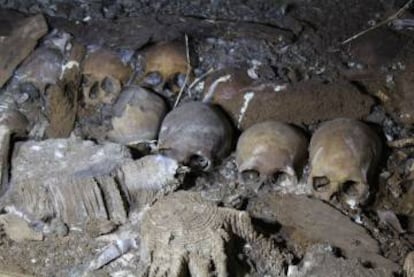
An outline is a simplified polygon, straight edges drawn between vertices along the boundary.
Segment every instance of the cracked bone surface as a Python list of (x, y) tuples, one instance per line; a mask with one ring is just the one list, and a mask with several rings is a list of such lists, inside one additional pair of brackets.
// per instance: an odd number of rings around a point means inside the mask
[(168, 276), (172, 277), (181, 276), (185, 271), (187, 263), (191, 276), (210, 276), (215, 271), (217, 277), (234, 276), (229, 270), (228, 263), (232, 262), (233, 255), (228, 256), (233, 235), (237, 236), (244, 240), (264, 256), (269, 257), (268, 264), (272, 266), (273, 274), (279, 274), (282, 269), (283, 258), (277, 248), (267, 239), (258, 234), (254, 229), (249, 215), (245, 212), (227, 208), (218, 207), (212, 203), (205, 200), (196, 192), (179, 191), (162, 198), (143, 214), (140, 232), (141, 242), (141, 254), (144, 262), (148, 262), (148, 276)]
[(255, 124), (243, 132), (238, 141), (236, 151), (236, 161), (241, 179), (244, 182), (249, 183), (253, 182), (257, 189), (263, 182), (270, 181), (277, 181), (283, 174), (290, 180), (289, 184), (296, 184), (301, 171), (306, 161), (308, 142), (304, 134), (299, 129), (287, 124), (275, 121), (268, 121), (261, 123)]
[(194, 168), (205, 170), (209, 170), (218, 159), (222, 159), (231, 151), (233, 131), (230, 123), (222, 112), (215, 107), (211, 105), (198, 102), (188, 102), (183, 104), (166, 115), (161, 125), (159, 136), (158, 146), (161, 152), (175, 159), (179, 162)]
[(326, 201), (333, 200), (334, 196), (337, 200), (344, 202), (351, 207), (357, 207), (364, 204), (369, 197), (370, 191), (370, 184), (382, 151), (381, 141), (379, 137), (368, 125), (356, 120), (344, 118), (338, 118), (324, 123), (316, 130), (311, 139), (309, 148), (310, 154), (310, 169), (309, 182), (313, 188), (313, 194), (317, 197)]

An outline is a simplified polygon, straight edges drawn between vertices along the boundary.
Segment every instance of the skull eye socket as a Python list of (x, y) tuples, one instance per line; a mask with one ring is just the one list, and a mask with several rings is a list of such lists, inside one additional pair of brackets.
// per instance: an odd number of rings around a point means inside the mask
[(112, 95), (114, 95), (115, 94), (117, 90), (117, 86), (116, 82), (112, 78), (106, 77), (102, 80), (101, 87), (101, 89), (105, 92), (105, 96)]
[(319, 177), (313, 177), (312, 181), (312, 185), (314, 190), (320, 192), (327, 191), (329, 187), (330, 181), (327, 177), (323, 176)]
[(185, 84), (186, 75), (181, 73), (179, 73), (175, 75), (172, 81), (173, 83), (174, 84), (180, 88), (182, 88)]
[(90, 89), (89, 94), (89, 98), (92, 99), (97, 99), (99, 96), (99, 90), (100, 92), (99, 84), (96, 82), (95, 82)]
[(343, 183), (343, 193), (348, 196), (351, 197), (357, 197), (360, 193), (360, 186), (359, 188), (360, 183), (350, 180), (349, 180)]
[(202, 170), (208, 170), (210, 166), (210, 161), (205, 157), (201, 155), (192, 155), (189, 159), (188, 164), (190, 167), (195, 169)]
[(162, 75), (158, 72), (151, 72), (144, 77), (143, 81), (143, 85), (152, 86), (157, 86), (161, 84), (163, 80)]
[(242, 171), (241, 174), (242, 181), (248, 183), (254, 183), (259, 182), (260, 178), (260, 173), (258, 171), (254, 170), (244, 170), (246, 171)]

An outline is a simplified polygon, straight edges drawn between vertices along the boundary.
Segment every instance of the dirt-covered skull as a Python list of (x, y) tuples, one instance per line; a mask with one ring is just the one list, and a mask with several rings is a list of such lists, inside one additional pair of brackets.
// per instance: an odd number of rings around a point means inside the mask
[(350, 208), (355, 208), (365, 203), (369, 196), (370, 190), (369, 183), (372, 179), (375, 168), (377, 166), (382, 150), (380, 138), (370, 127), (359, 121), (351, 119), (341, 118), (326, 122), (319, 127), (312, 136), (310, 144), (310, 169), (309, 182), (313, 188), (313, 194), (320, 199), (327, 201), (335, 200), (347, 204)]
[(307, 153), (308, 141), (304, 134), (299, 129), (287, 124), (275, 121), (266, 121), (252, 126), (243, 132), (238, 141), (236, 151), (236, 162), (240, 176), (242, 182), (253, 184), (257, 189), (265, 182), (281, 184), (282, 181), (287, 181), (287, 184), (293, 184), (297, 182), (298, 174), (302, 169), (306, 161)]
[(109, 139), (116, 142), (127, 145), (150, 141), (156, 139), (161, 122), (167, 111), (166, 103), (161, 97), (142, 88), (137, 86), (131, 86), (123, 89), (113, 108), (112, 129), (108, 134)]
[(16, 77), (18, 84), (18, 89), (21, 95), (28, 97), (36, 98), (44, 94), (48, 85), (55, 85), (59, 80), (62, 70), (63, 60), (63, 56), (59, 50), (42, 46), (34, 51), (24, 62), (19, 68), (16, 73)]
[(83, 69), (83, 82), (82, 89), (84, 102), (86, 105), (111, 104), (116, 100), (124, 84), (128, 81), (132, 72), (131, 68), (127, 65), (125, 65), (117, 54), (105, 49), (98, 49), (87, 56), (84, 62)]
[(231, 149), (232, 143), (232, 128), (229, 122), (222, 112), (215, 107), (201, 102), (188, 102), (171, 111), (165, 118), (161, 126), (158, 148), (163, 153), (190, 167), (202, 170), (209, 170), (215, 160), (225, 157)]
[(169, 42), (161, 42), (150, 47), (145, 52), (145, 70), (142, 85), (150, 87), (157, 91), (160, 91), (167, 86), (171, 91), (176, 92), (184, 85), (184, 81), (188, 70), (188, 64), (186, 54), (186, 47), (181, 41), (171, 41)]

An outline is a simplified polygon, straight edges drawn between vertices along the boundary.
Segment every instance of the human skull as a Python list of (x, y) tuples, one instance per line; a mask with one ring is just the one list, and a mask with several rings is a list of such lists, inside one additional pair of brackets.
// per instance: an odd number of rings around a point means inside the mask
[(309, 182), (312, 186), (314, 196), (326, 201), (336, 200), (346, 204), (352, 208), (355, 208), (363, 204), (368, 200), (370, 191), (369, 183), (373, 173), (381, 155), (381, 141), (378, 135), (366, 125), (358, 120), (343, 118), (339, 118), (327, 122), (323, 124), (316, 130), (311, 139), (310, 146), (310, 169)]
[(108, 138), (113, 141), (123, 144), (134, 144), (149, 141), (156, 139), (162, 120), (167, 111), (166, 103), (162, 98), (154, 93), (150, 93), (146, 89), (136, 86), (131, 86), (123, 89), (118, 99), (114, 105), (113, 110), (114, 115), (112, 119), (112, 125), (113, 129), (108, 134)]
[(251, 183), (258, 189), (264, 182), (279, 183), (284, 180), (289, 181), (288, 184), (297, 183), (297, 174), (303, 167), (306, 161), (308, 142), (304, 134), (299, 129), (287, 124), (275, 121), (266, 121), (252, 126), (243, 132), (238, 141), (236, 151), (236, 163), (238, 167), (239, 175), (242, 182)]
[(187, 61), (185, 45), (181, 42), (177, 41), (171, 41), (169, 42), (161, 42), (150, 47), (146, 51), (144, 55), (145, 57), (145, 70), (142, 85), (150, 87), (159, 92), (167, 86), (172, 92), (178, 92), (184, 84), (184, 80), (188, 70), (189, 65)]
[(84, 61), (82, 77), (83, 77), (83, 81), (82, 90), (84, 102), (86, 105), (95, 106), (99, 104), (111, 104), (116, 100), (123, 86), (128, 80), (132, 72), (131, 68), (123, 63), (122, 61), (115, 53), (105, 49), (100, 49), (89, 54)]
[(232, 129), (230, 124), (226, 117), (216, 107), (200, 102), (188, 102), (171, 111), (165, 118), (161, 126), (158, 145), (160, 152), (175, 159), (179, 162), (194, 168), (207, 171), (211, 168), (213, 162), (217, 159), (225, 157), (231, 149), (232, 143)]
[(24, 62), (19, 68), (16, 73), (16, 80), (18, 83), (18, 89), (21, 96), (25, 99), (30, 98), (28, 97), (36, 98), (44, 94), (48, 85), (54, 85), (58, 83), (62, 70), (63, 56), (59, 50), (42, 46), (34, 51)]

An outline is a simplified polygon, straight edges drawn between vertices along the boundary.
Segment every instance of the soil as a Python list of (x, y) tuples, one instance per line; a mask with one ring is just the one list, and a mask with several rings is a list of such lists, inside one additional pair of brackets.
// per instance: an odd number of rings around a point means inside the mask
[[(142, 54), (147, 46), (160, 41), (182, 39), (188, 35), (196, 79), (211, 69), (218, 70), (226, 67), (251, 68), (260, 80), (270, 84), (286, 84), (290, 87), (281, 94), (275, 94), (269, 99), (262, 95), (251, 106), (241, 128), (266, 119), (275, 119), (300, 125), (309, 135), (324, 120), (344, 116), (362, 119), (383, 134), (384, 143), (413, 138), (414, 60), (414, 31), (409, 29), (398, 30), (387, 24), (347, 43), (341, 43), (353, 35), (374, 25), (391, 15), (404, 5), (405, 1), (357, 0), (327, 0), (225, 1), (220, 0), (204, 1), (197, 0), (179, 1), (118, 0), (112, 1), (18, 0), (14, 1), (0, 0), (1, 14), (13, 14), (14, 18), (41, 13), (46, 16), (51, 31), (54, 27), (72, 34), (77, 42), (91, 48), (102, 46), (115, 50), (135, 68), (137, 81), (143, 75)], [(335, 207), (343, 214), (362, 225), (378, 244), (380, 254), (401, 267), (407, 253), (414, 250), (414, 171), (413, 167), (414, 143), (408, 139), (408, 143), (394, 144), (387, 148), (378, 173), (378, 182), (374, 189), (375, 195), (357, 219), (345, 209)], [(73, 266), (87, 262), (106, 244), (72, 229), (67, 236), (48, 236), (42, 241), (13, 242), (3, 234), (0, 238), (0, 270), (23, 273), (29, 276), (68, 276)], [(186, 180), (184, 188), (199, 191), (204, 197), (221, 205), (244, 210), (255, 196), (255, 192), (238, 183), (234, 154), (217, 164), (211, 173), (192, 173)], [(81, 130), (102, 128), (106, 116), (94, 114), (91, 120), (78, 120), (75, 133), (101, 140)], [(95, 272), (93, 276), (131, 276), (126, 269), (124, 275), (114, 273), (131, 266), (126, 257), (123, 261), (116, 261)], [(184, 93), (182, 101), (199, 100), (203, 97), (203, 81)], [(266, 211), (254, 210), (254, 216), (260, 223), (257, 227), (272, 237), (275, 227), (262, 222)], [(393, 211), (405, 232), (397, 231), (391, 223), (378, 215), (381, 210)], [(237, 124), (237, 117), (243, 104), (240, 98), (224, 107)], [(402, 13), (401, 18), (414, 19), (414, 7)], [(297, 261), (303, 257), (304, 252), (290, 245)], [(268, 102), (285, 104), (278, 108), (261, 109)], [(172, 104), (175, 96), (169, 95)]]

